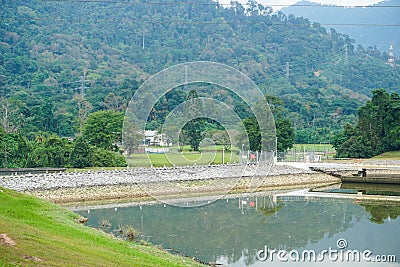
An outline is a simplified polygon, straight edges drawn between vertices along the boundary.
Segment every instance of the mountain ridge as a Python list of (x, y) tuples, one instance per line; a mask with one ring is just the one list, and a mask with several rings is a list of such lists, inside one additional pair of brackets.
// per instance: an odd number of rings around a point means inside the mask
[[(386, 65), (387, 54), (374, 49), (355, 47), (354, 42), (349, 36), (323, 27), (306, 19), (281, 13), (272, 14), (270, 8), (258, 5), (246, 8), (238, 3), (224, 9), (212, 1), (206, 1), (202, 5), (187, 1), (178, 1), (176, 5), (159, 3), (151, 4), (139, 1), (87, 2), (2, 0), (0, 39), (0, 90), (2, 97), (14, 103), (23, 122), (21, 130), (33, 137), (40, 131), (49, 131), (64, 136), (74, 136), (78, 131), (79, 97), (82, 93), (92, 106), (91, 112), (108, 108), (109, 101), (124, 101), (115, 105), (121, 111), (142, 81), (153, 74), (175, 64), (199, 60), (223, 63), (243, 71), (266, 93), (279, 96), (284, 102), (295, 127), (314, 137), (321, 134), (321, 142), (328, 139), (331, 132), (354, 120), (357, 108), (371, 96), (371, 90), (382, 87), (392, 92), (400, 88), (399, 68)], [(183, 99), (179, 92), (165, 96), (170, 110), (177, 99)], [(154, 115), (161, 120), (165, 111), (160, 104)], [(54, 120), (46, 120), (46, 116)]]
[(359, 6), (351, 8), (334, 5), (326, 5), (304, 0), (288, 7), (282, 8), (281, 12), (307, 18), (311, 20), (336, 29), (338, 31), (347, 34), (355, 39), (356, 43), (365, 46), (376, 46), (379, 50), (387, 52), (391, 44), (400, 51), (400, 19), (398, 15), (400, 11), (400, 0), (393, 0), (383, 1), (374, 5), (363, 7)]

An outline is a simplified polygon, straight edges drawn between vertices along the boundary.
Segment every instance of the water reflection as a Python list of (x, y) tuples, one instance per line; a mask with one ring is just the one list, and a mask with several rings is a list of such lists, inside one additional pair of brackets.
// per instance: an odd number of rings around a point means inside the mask
[[(250, 195), (220, 200), (205, 206), (193, 208), (182, 208), (161, 204), (138, 206), (97, 209), (89, 211), (78, 211), (82, 215), (89, 218), (88, 224), (95, 227), (99, 227), (99, 222), (106, 217), (111, 223), (110, 231), (116, 230), (120, 225), (132, 225), (142, 233), (142, 238), (156, 244), (160, 244), (165, 248), (170, 248), (203, 261), (225, 264), (231, 266), (260, 266), (273, 264), (257, 261), (256, 252), (266, 246), (275, 249), (293, 250), (313, 249), (318, 252), (329, 247), (335, 247), (337, 239), (341, 237), (346, 238), (350, 249), (364, 250), (369, 249), (375, 254), (394, 254), (399, 262), (400, 256), (400, 240), (398, 236), (400, 232), (400, 206), (377, 203), (359, 204), (351, 200), (331, 199), (315, 199), (309, 200), (298, 198), (288, 199), (276, 202), (270, 193), (258, 196)], [(274, 266), (280, 262), (273, 262)]]
[(371, 216), (370, 219), (371, 222), (379, 224), (383, 224), (386, 221), (396, 220), (400, 215), (400, 206), (381, 205), (378, 203), (374, 205), (368, 204), (361, 204), (361, 206), (363, 206), (367, 212), (369, 212)]

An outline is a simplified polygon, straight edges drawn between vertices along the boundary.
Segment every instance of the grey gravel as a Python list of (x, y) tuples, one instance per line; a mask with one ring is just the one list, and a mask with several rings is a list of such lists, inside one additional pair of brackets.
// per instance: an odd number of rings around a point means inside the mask
[(312, 171), (297, 168), (285, 165), (276, 165), (272, 166), (266, 165), (211, 165), (207, 166), (164, 167), (160, 168), (138, 168), (122, 170), (109, 171), (60, 173), (36, 174), (31, 174), (0, 177), (0, 186), (17, 191), (28, 191), (84, 187), (95, 186), (134, 184), (159, 182), (168, 181), (190, 181), (223, 178), (234, 178), (254, 176), (282, 175), (312, 173)]

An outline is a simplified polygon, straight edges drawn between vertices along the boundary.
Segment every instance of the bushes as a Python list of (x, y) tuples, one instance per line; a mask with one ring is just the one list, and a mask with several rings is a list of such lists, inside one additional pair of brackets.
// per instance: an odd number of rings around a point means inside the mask
[(82, 168), (89, 167), (123, 167), (127, 166), (124, 156), (120, 152), (116, 152), (102, 148), (90, 146), (85, 138), (79, 137), (72, 141), (65, 138), (61, 138), (55, 135), (38, 135), (35, 141), (30, 141), (20, 134), (10, 133), (6, 134), (0, 129), (0, 168), (51, 167), (59, 168), (66, 167)]
[(78, 137), (75, 142), (74, 148), (71, 154), (71, 166), (76, 168), (93, 167), (126, 167), (126, 162), (124, 157), (121, 153), (108, 150), (102, 148), (90, 147), (88, 143), (84, 137)]
[(107, 150), (101, 148), (97, 148), (93, 150), (93, 151), (91, 163), (92, 166), (99, 167), (126, 167), (127, 165), (124, 156), (117, 152), (115, 152)]
[(19, 134), (13, 133), (2, 133), (0, 128), (0, 168), (11, 168), (26, 167), (27, 163), (27, 159), (31, 149), (27, 139), (23, 136)]

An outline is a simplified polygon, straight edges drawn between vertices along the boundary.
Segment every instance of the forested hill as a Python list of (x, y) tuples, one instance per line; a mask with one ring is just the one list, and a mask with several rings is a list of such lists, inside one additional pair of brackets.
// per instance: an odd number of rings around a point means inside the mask
[[(356, 43), (366, 47), (371, 46), (376, 46), (383, 51), (387, 51), (391, 43), (395, 47), (400, 48), (400, 27), (393, 25), (399, 25), (400, 21), (400, 0), (387, 0), (368, 7), (359, 7), (349, 8), (341, 6), (324, 5), (307, 1), (301, 1), (294, 5), (282, 9), (281, 11), (287, 14), (293, 14), (296, 16), (308, 18), (312, 21), (316, 21), (320, 23), (333, 25), (336, 30), (347, 34), (356, 40)], [(370, 26), (363, 26), (365, 25), (372, 25)]]
[[(354, 41), (347, 36), (304, 19), (281, 13), (272, 14), (272, 9), (251, 1), (245, 6), (236, 3), (229, 7), (222, 7), (210, 0), (194, 1), (189, 0), (149, 1), (145, 0), (119, 1), (75, 1), (1, 0), (0, 55), (0, 89), (3, 107), (8, 106), (13, 111), (9, 119), (9, 124), (19, 125), (19, 131), (32, 138), (39, 131), (53, 132), (61, 136), (74, 136), (79, 129), (78, 106), (86, 105), (91, 112), (102, 109), (123, 110), (135, 90), (144, 79), (168, 66), (188, 61), (201, 60), (220, 62), (239, 69), (249, 75), (266, 93), (279, 96), (284, 102), (297, 132), (298, 142), (328, 140), (309, 140), (319, 137), (329, 138), (330, 133), (346, 122), (354, 122), (356, 109), (366, 101), (372, 89), (384, 88), (390, 92), (398, 91), (400, 87), (400, 71), (398, 66), (393, 67), (385, 64), (388, 55), (377, 50), (354, 46)], [(171, 94), (165, 99), (169, 105), (160, 105), (155, 112), (163, 113), (163, 109), (171, 109), (180, 94)], [(82, 103), (77, 96), (83, 91), (89, 103)]]

